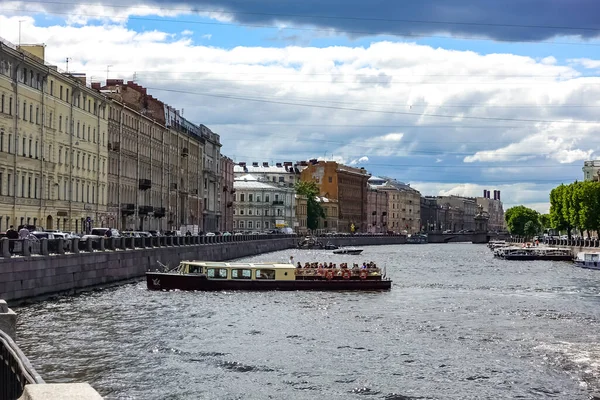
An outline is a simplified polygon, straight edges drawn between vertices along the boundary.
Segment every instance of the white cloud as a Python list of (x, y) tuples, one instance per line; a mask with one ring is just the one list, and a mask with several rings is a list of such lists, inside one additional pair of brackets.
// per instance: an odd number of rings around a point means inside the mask
[(363, 156), (358, 159), (353, 160), (348, 164), (353, 165), (355, 165), (365, 163), (369, 161), (369, 159), (367, 156)]
[(194, 34), (194, 32), (190, 30), (186, 30), (188, 29), (184, 30), (181, 33), (182, 36), (190, 36)]
[[(333, 46), (324, 48), (289, 46), (220, 48), (213, 37), (212, 46), (196, 44), (186, 31), (134, 30), (121, 23), (37, 26), (32, 18), (16, 15), (12, 17), (0, 16), (0, 35), (13, 42), (18, 40), (19, 19), (22, 23), (22, 40), (26, 43), (46, 43), (46, 59), (63, 69), (66, 56), (71, 58), (70, 71), (84, 72), (95, 79), (105, 79), (107, 65), (112, 65), (109, 77), (129, 79), (136, 73), (138, 83), (147, 87), (152, 95), (180, 109), (184, 108), (186, 119), (206, 124), (222, 136), (224, 153), (240, 161), (293, 161), (321, 156), (343, 162), (359, 162), (376, 175), (390, 175), (406, 181), (413, 165), (434, 166), (418, 169), (418, 178), (432, 183), (424, 186), (426, 195), (442, 190), (470, 191), (472, 187), (449, 184), (448, 171), (466, 181), (502, 180), (493, 168), (506, 167), (527, 172), (512, 179), (538, 179), (542, 182), (556, 176), (563, 177), (557, 169), (531, 168), (531, 164), (556, 165), (575, 163), (600, 153), (600, 124), (580, 124), (578, 120), (597, 120), (600, 97), (600, 77), (583, 77), (572, 65), (562, 65), (551, 57), (537, 59), (510, 54), (480, 54), (470, 51), (449, 50), (410, 43), (374, 42), (367, 47)], [(543, 203), (552, 184), (522, 188), (516, 181), (513, 186), (507, 186), (505, 201)], [(452, 163), (467, 167), (452, 170)], [(444, 119), (435, 115), (455, 116)], [(138, 13), (155, 11), (140, 9)]]
[(201, 36), (203, 37), (201, 38), (209, 40), (212, 38), (212, 34), (205, 34)]
[(600, 60), (595, 60), (587, 58), (579, 58), (577, 59), (569, 59), (568, 61), (576, 65), (580, 65), (588, 69), (599, 69), (600, 67)]

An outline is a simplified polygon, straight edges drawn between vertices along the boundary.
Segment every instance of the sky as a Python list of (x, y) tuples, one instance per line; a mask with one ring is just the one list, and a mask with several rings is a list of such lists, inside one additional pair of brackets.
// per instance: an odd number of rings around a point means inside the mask
[(15, 44), (45, 43), (47, 62), (68, 70), (86, 73), (89, 81), (102, 82), (108, 77), (132, 80), (148, 88), (150, 94), (177, 108), (192, 122), (204, 124), (222, 136), (222, 153), (239, 162), (274, 162), (325, 159), (365, 168), (373, 175), (391, 177), (410, 184), (424, 195), (449, 195), (481, 196), (484, 189), (501, 191), (505, 209), (519, 203), (547, 213), (549, 190), (560, 184), (582, 179), (583, 161), (600, 157), (600, 2), (591, 0), (423, 0), (417, 2), (382, 0), (248, 0), (100, 2), (94, 0), (0, 1), (0, 37)]

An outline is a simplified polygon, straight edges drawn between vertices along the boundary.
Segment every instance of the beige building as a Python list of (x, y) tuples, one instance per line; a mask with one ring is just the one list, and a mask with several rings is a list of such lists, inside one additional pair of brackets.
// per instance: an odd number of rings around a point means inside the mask
[(307, 200), (306, 196), (295, 194), (296, 208), (296, 216), (294, 224), (295, 224), (294, 231), (299, 234), (304, 234), (308, 232), (307, 219), (308, 215), (307, 210)]
[(62, 74), (53, 66), (44, 63), (44, 46), (15, 46), (0, 40), (0, 231), (5, 231), (9, 225), (31, 224), (50, 229), (82, 232), (96, 224), (106, 212), (107, 194), (107, 106), (105, 97), (96, 90), (86, 86), (85, 76), (77, 74)]
[(590, 161), (585, 161), (582, 169), (584, 174), (584, 181), (600, 181), (600, 160), (592, 160)]
[(484, 197), (476, 197), (477, 206), (481, 206), (483, 211), (489, 215), (488, 226), (488, 231), (505, 231), (506, 227), (504, 217), (504, 212), (499, 190), (494, 191), (494, 199), (490, 198), (490, 190), (484, 190)]
[(369, 188), (380, 191), (386, 191), (388, 195), (387, 199), (388, 203), (387, 218), (387, 230), (399, 233), (406, 233), (410, 234), (420, 232), (421, 230), (421, 219), (420, 215), (421, 201), (421, 197), (420, 192), (406, 184), (389, 178), (376, 178), (369, 181)]
[(243, 176), (247, 174), (251, 174), (263, 181), (267, 181), (278, 184), (293, 187), (300, 179), (300, 170), (297, 168), (304, 168), (289, 162), (270, 164), (267, 162), (252, 162), (251, 164), (244, 162), (240, 162), (234, 166), (234, 173), (236, 177)]
[(447, 228), (446, 229), (456, 232), (463, 230), (468, 230), (475, 231), (475, 220), (474, 220), (476, 212), (477, 204), (474, 198), (470, 198), (458, 196), (439, 196), (437, 199), (437, 203), (439, 207), (447, 206), (461, 211), (456, 215), (460, 215), (460, 218), (455, 220), (450, 223), (446, 224)]
[(223, 232), (231, 232), (233, 229), (233, 202), (235, 190), (233, 186), (234, 180), (234, 163), (232, 159), (225, 156), (221, 156), (221, 165), (220, 169), (221, 173), (221, 184), (222, 188), (220, 202), (221, 209), (220, 228), (219, 230)]
[(338, 232), (339, 226), (339, 205), (337, 200), (324, 197), (318, 197), (317, 200), (320, 204), (323, 210), (325, 217), (319, 219), (318, 228), (318, 232)]

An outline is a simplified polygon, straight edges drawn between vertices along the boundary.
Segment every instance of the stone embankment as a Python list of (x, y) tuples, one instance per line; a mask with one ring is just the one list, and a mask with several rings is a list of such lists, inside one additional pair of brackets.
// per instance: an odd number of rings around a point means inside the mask
[[(597, 239), (584, 239), (580, 238), (576, 239), (547, 239), (540, 243), (540, 245), (555, 247), (566, 248), (570, 248), (574, 257), (576, 257), (579, 252), (589, 251), (594, 252), (600, 252), (600, 241)], [(509, 240), (512, 244), (519, 245), (526, 243), (531, 243), (531, 240), (527, 240), (523, 238), (514, 237)]]
[[(198, 237), (106, 238), (93, 242), (80, 243), (74, 238), (70, 244), (60, 239), (53, 241), (42, 239), (36, 248), (24, 242), (17, 246), (13, 246), (13, 250), (21, 248), (20, 254), (11, 256), (8, 240), (3, 238), (0, 242), (0, 298), (12, 303), (59, 293), (72, 293), (89, 288), (114, 284), (143, 277), (147, 270), (158, 268), (158, 262), (174, 268), (182, 260), (196, 259), (201, 260), (222, 261), (292, 248), (296, 247), (299, 237), (287, 235), (254, 235), (250, 236)], [(354, 246), (401, 244), (406, 241), (406, 236), (343, 236), (339, 237), (329, 237), (325, 240), (337, 245)], [(40, 254), (32, 254), (38, 247)], [(53, 249), (56, 253), (51, 253), (48, 249)]]

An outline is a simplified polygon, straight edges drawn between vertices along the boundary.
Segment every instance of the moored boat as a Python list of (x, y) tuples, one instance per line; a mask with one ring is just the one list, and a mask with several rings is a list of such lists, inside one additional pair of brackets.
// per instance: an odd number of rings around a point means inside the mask
[(378, 268), (298, 268), (291, 264), (271, 263), (236, 263), (201, 261), (182, 261), (178, 267), (171, 271), (165, 272), (146, 272), (147, 288), (151, 290), (196, 290), (207, 291), (230, 290), (279, 290), (283, 291), (300, 290), (338, 291), (343, 290), (390, 290), (392, 281)]
[(512, 246), (508, 247), (497, 248), (494, 252), (494, 256), (500, 258), (507, 260), (520, 261), (534, 261), (538, 260), (545, 261), (571, 261), (573, 258), (571, 250), (567, 248), (534, 247), (525, 247)]
[(576, 265), (583, 268), (600, 270), (600, 252), (579, 252), (575, 260), (574, 261)]

